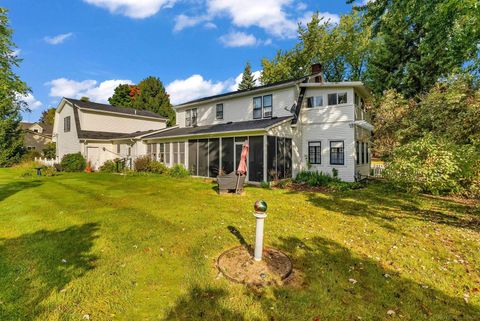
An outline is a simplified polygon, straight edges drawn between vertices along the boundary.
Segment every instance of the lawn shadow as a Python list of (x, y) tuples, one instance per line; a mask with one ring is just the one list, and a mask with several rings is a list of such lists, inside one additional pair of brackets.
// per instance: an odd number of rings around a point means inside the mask
[(232, 234), (236, 237), (240, 244), (242, 246), (250, 253), (253, 255), (253, 249), (251, 245), (247, 242), (246, 241), (240, 231), (235, 227), (230, 225), (227, 228), (230, 232)]
[(51, 231), (43, 230), (13, 238), (0, 238), (0, 302), (0, 320), (33, 320), (44, 312), (47, 306), (42, 302), (54, 292), (59, 292), (71, 281), (80, 277), (93, 268), (97, 257), (90, 253), (98, 230), (98, 225), (94, 223), (73, 226), (63, 230), (55, 230)]
[(38, 187), (44, 183), (40, 180), (29, 180), (27, 181), (16, 181), (6, 184), (0, 185), (0, 202), (13, 195), (26, 189)]

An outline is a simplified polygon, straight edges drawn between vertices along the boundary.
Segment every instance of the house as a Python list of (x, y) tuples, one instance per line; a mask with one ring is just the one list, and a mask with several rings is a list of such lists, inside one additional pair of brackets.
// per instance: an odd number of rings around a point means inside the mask
[(306, 77), (198, 99), (175, 106), (177, 125), (166, 129), (166, 120), (153, 113), (64, 98), (57, 109), (54, 134), (57, 145), (57, 157), (61, 158), (64, 154), (81, 151), (96, 168), (108, 159), (120, 157), (131, 160), (142, 155), (147, 155), (168, 165), (183, 164), (194, 176), (215, 177), (220, 173), (231, 173), (238, 165), (243, 143), (248, 142), (249, 148), (247, 181), (260, 182), (293, 177), (302, 170), (320, 171), (332, 175), (337, 172), (339, 178), (345, 181), (355, 181), (370, 174), (370, 144), (373, 127), (369, 115), (365, 110), (364, 101), (370, 97), (370, 91), (360, 82), (324, 82), (320, 65), (313, 65), (311, 75)]
[(56, 157), (59, 162), (65, 154), (76, 153), (80, 152), (90, 163), (93, 169), (97, 169), (106, 161), (121, 158), (131, 161), (140, 155), (147, 154), (146, 146), (141, 140), (143, 136), (154, 133), (165, 128), (167, 124), (167, 119), (149, 111), (117, 107), (109, 105), (67, 98), (63, 98), (56, 110), (53, 132), (53, 140), (56, 144)]
[(42, 153), (45, 148), (52, 142), (52, 130), (53, 126), (44, 123), (38, 122), (33, 123), (25, 122), (21, 122), (20, 125), (21, 128), (24, 133), (24, 144), (25, 148), (29, 151), (34, 151)]

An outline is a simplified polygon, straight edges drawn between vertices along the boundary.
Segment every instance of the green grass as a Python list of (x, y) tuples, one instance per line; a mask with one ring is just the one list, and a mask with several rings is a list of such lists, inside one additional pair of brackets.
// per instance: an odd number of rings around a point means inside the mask
[[(86, 313), (94, 320), (316, 320), (437, 320), (480, 320), (480, 207), (424, 196), (411, 196), (388, 191), (380, 184), (374, 184), (365, 189), (332, 194), (304, 193), (247, 187), (245, 196), (216, 196), (213, 184), (197, 179), (178, 179), (156, 176), (121, 176), (109, 174), (64, 174), (54, 177), (20, 178), (21, 170), (0, 169), (0, 320), (81, 320)], [(301, 281), (289, 286), (254, 289), (231, 283), (217, 275), (215, 259), (223, 251), (240, 243), (228, 227), (236, 227), (248, 242), (252, 242), (254, 234), (253, 202), (257, 199), (265, 199), (269, 205), (266, 227), (266, 244), (281, 249), (291, 257)], [(387, 315), (388, 310), (396, 311), (394, 316)]]

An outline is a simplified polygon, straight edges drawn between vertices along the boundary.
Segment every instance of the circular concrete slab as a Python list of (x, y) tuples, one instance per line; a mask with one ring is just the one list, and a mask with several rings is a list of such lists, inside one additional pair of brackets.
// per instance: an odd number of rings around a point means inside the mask
[(263, 255), (263, 260), (259, 262), (255, 261), (249, 250), (242, 246), (239, 246), (226, 251), (220, 255), (217, 261), (217, 267), (227, 279), (239, 283), (256, 286), (277, 285), (281, 285), (283, 281), (292, 273), (292, 264), (287, 255), (277, 249), (271, 248), (264, 248)]

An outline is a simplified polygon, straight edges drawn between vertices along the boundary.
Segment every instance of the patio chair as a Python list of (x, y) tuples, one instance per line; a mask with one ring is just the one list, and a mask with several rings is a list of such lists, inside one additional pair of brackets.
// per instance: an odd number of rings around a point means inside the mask
[(242, 194), (243, 190), (245, 179), (246, 176), (237, 174), (234, 172), (229, 173), (231, 174), (223, 175), (219, 175), (217, 176), (217, 180), (219, 191), (220, 194), (225, 193), (234, 192), (238, 194)]

